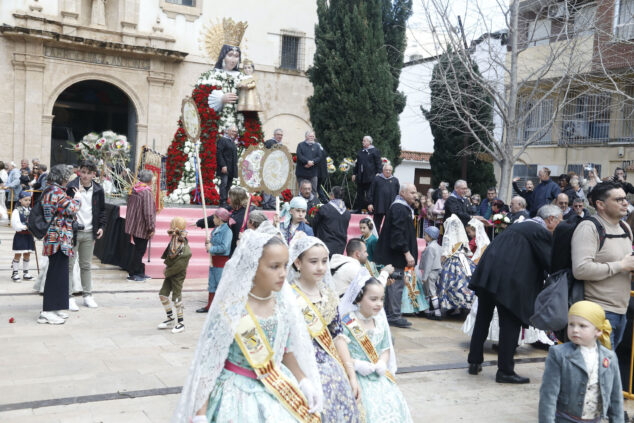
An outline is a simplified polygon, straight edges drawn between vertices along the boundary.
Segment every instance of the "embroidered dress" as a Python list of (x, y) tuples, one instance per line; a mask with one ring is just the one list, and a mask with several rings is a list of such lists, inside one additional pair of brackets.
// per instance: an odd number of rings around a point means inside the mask
[[(448, 257), (443, 264), (440, 277), (437, 283), (437, 292), (441, 309), (446, 311), (461, 310), (466, 310), (470, 309), (474, 298), (474, 292), (468, 288), (472, 273), (475, 269), (475, 264), (461, 253), (455, 253)], [(466, 262), (470, 269), (469, 275), (465, 270), (463, 262)], [(460, 255), (463, 256), (462, 260)]]
[[(360, 422), (359, 413), (348, 379), (342, 366), (319, 345), (317, 341), (313, 340), (318, 368), (320, 375), (324, 397), (324, 408), (322, 414), (322, 423), (355, 422)], [(329, 331), (333, 339), (343, 334), (343, 328), (337, 308), (339, 299), (334, 292), (323, 284), (320, 288), (321, 300), (313, 303), (326, 322)]]
[(423, 294), (424, 293), (424, 289), (422, 284), (417, 277), (414, 283), (414, 287), (417, 293), (415, 294), (416, 302), (416, 306), (410, 297), (410, 293), (407, 286), (403, 289), (401, 311), (404, 314), (415, 314), (429, 309), (429, 304), (426, 300)]
[[(227, 423), (231, 422), (250, 423), (261, 423), (272, 422), (277, 423), (296, 422), (295, 417), (291, 415), (273, 395), (269, 393), (260, 381), (234, 372), (225, 368), (221, 372), (209, 397), (209, 401), (206, 415), (209, 422)], [(281, 318), (279, 307), (276, 307), (274, 315), (268, 318), (258, 318), (258, 321), (272, 346), (278, 333), (277, 334), (278, 323)], [(234, 340), (230, 347), (227, 359), (229, 363), (252, 372), (252, 368), (242, 353), (240, 348)], [(296, 380), (291, 373), (283, 364), (278, 364), (281, 371), (292, 381), (297, 384)], [(288, 346), (288, 340), (284, 343)]]
[[(357, 373), (358, 382), (360, 386), (362, 402), (365, 413), (366, 423), (404, 423), (413, 422), (405, 399), (397, 385), (386, 378), (375, 373), (364, 376)], [(387, 325), (380, 319), (374, 318), (375, 328), (367, 332), (369, 338), (379, 356), (390, 348), (389, 339), (390, 334)], [(344, 331), (352, 359), (369, 361), (366, 354), (350, 332), (348, 327), (344, 325)]]

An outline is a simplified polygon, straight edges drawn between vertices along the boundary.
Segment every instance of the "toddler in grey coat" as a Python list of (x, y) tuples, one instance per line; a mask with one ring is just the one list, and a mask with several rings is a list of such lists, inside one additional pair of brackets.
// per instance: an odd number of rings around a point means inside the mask
[(568, 316), (568, 334), (569, 342), (551, 347), (547, 358), (540, 392), (539, 409), (539, 423), (576, 422), (600, 422), (607, 418), (611, 422), (624, 422), (623, 399), (620, 374), (616, 355), (610, 349), (610, 325), (601, 306), (589, 301), (579, 301), (570, 308)]

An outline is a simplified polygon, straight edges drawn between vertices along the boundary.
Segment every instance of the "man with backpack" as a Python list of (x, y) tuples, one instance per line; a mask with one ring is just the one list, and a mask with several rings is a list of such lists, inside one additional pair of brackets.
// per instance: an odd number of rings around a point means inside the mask
[(634, 257), (632, 253), (632, 233), (628, 224), (621, 220), (627, 213), (628, 202), (624, 190), (618, 185), (612, 182), (605, 182), (595, 186), (590, 195), (590, 201), (597, 211), (597, 215), (579, 223), (574, 231), (571, 242), (572, 271), (575, 278), (584, 282), (584, 298), (602, 306), (613, 330), (610, 335), (612, 347), (614, 351), (622, 339), (626, 323), (626, 312), (629, 302), (631, 286), (631, 273), (634, 269)]

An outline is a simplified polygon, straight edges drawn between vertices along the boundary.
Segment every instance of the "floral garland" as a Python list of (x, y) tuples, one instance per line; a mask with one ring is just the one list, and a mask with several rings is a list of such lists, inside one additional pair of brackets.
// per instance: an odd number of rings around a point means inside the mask
[[(198, 82), (199, 85), (206, 85), (214, 87), (214, 90), (220, 90), (225, 94), (229, 93), (238, 94), (238, 86), (245, 76), (244, 74), (237, 72), (230, 73), (223, 70), (213, 68), (201, 75)], [(234, 124), (238, 129), (239, 133), (243, 134), (245, 129), (244, 114), (236, 112), (237, 103), (225, 103), (221, 109), (218, 124), (218, 128), (223, 131)]]

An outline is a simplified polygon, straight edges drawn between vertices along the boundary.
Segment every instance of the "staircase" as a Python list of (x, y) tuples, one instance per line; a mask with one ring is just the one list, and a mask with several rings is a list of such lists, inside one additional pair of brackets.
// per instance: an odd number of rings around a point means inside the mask
[[(167, 233), (172, 219), (177, 216), (183, 217), (187, 223), (189, 245), (192, 253), (187, 273), (187, 278), (208, 278), (210, 257), (205, 250), (205, 230), (195, 226), (196, 221), (203, 217), (202, 207), (184, 207), (180, 208), (164, 208), (156, 217), (155, 234), (148, 246), (148, 250), (143, 260), (146, 268), (146, 273), (153, 278), (162, 279), (164, 266), (161, 256), (169, 243), (170, 237)], [(369, 215), (357, 214), (352, 214), (348, 230), (348, 239), (360, 236), (359, 221)], [(424, 249), (425, 241), (418, 238), (419, 253)], [(120, 216), (125, 219), (126, 213), (126, 206), (120, 206)], [(274, 211), (262, 211), (271, 221), (274, 215)], [(206, 211), (210, 216), (216, 208), (210, 208)]]

